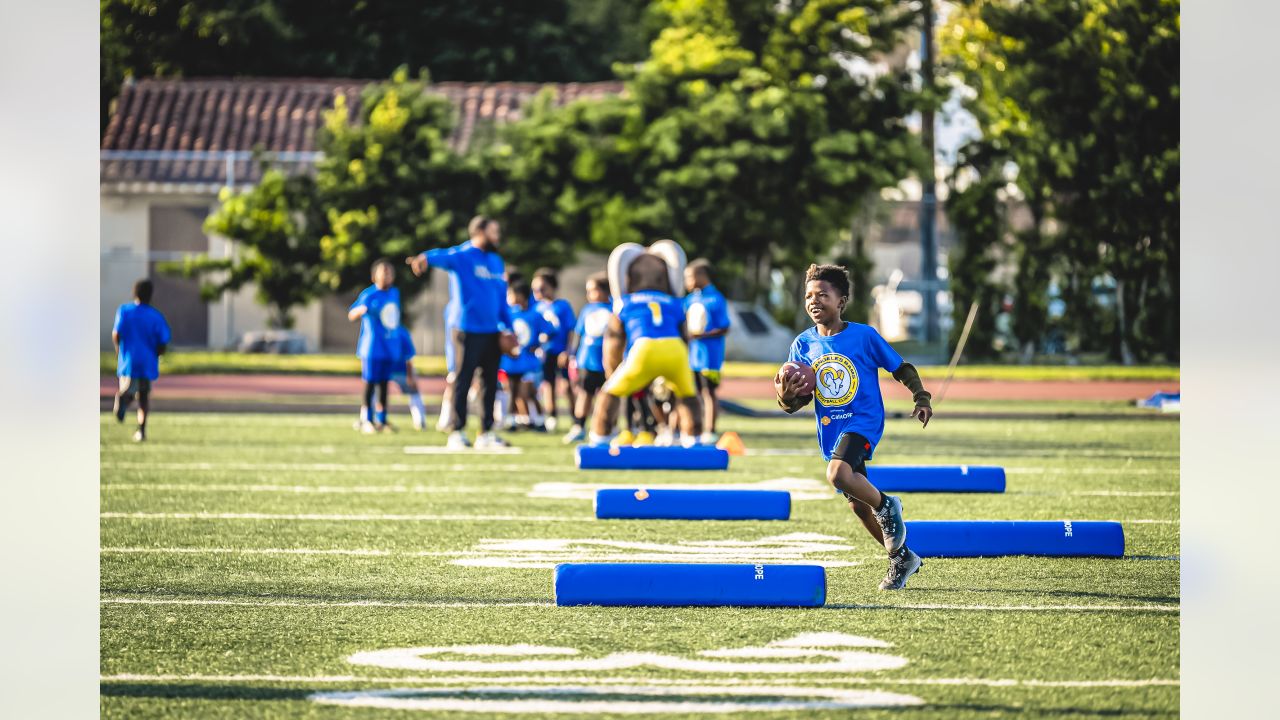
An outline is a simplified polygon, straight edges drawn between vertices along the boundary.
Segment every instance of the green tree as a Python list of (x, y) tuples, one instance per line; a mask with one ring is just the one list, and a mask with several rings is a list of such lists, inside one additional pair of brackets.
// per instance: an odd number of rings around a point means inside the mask
[(126, 77), (179, 76), (388, 77), (398, 66), (429, 67), (438, 80), (570, 82), (608, 79), (612, 62), (642, 59), (646, 26), (642, 0), (527, 0), (515, 3), (498, 0), (381, 0), (375, 3), (334, 0), (101, 0), (101, 83), (104, 114)]
[[(1127, 363), (1156, 357), (1177, 358), (1179, 150), (1178, 121), (1179, 4), (1174, 0), (1045, 0), (1033, 4), (1004, 0), (966, 0), (942, 31), (943, 50), (961, 81), (975, 92), (967, 106), (979, 120), (984, 143), (1007, 156), (1018, 168), (1017, 184), (1036, 219), (1035, 227), (1020, 238), (1028, 278), (1019, 281), (1022, 304), (1036, 313), (1050, 275), (1062, 280), (1072, 333), (1079, 349), (1089, 349), (1100, 337), (1113, 356)], [(1093, 288), (1099, 282), (1115, 282), (1115, 302), (1107, 309), (1095, 303)], [(1041, 325), (1033, 315), (1020, 325), (1021, 340), (1032, 342)]]
[(924, 156), (902, 121), (917, 101), (905, 73), (853, 76), (846, 65), (894, 50), (914, 18), (906, 2), (819, 0), (782, 4), (721, 0), (694, 2), (662, 0), (653, 7), (664, 26), (651, 45), (648, 60), (633, 67), (618, 67), (627, 89), (623, 98), (578, 103), (555, 111), (544, 105), (506, 134), (500, 153), (508, 159), (508, 178), (525, 188), (505, 201), (517, 224), (539, 234), (539, 240), (610, 248), (623, 241), (671, 237), (692, 254), (710, 258), (724, 277), (739, 277), (735, 294), (762, 298), (771, 268), (795, 272), (826, 252), (849, 222), (858, 197), (896, 182), (920, 166)]
[(319, 280), (321, 258), (316, 234), (324, 225), (324, 214), (317, 201), (314, 182), (308, 175), (288, 176), (276, 169), (266, 169), (259, 185), (248, 191), (236, 194), (224, 189), (219, 209), (205, 220), (205, 231), (234, 240), (238, 245), (233, 257), (224, 258), (196, 257), (163, 269), (202, 279), (202, 296), (208, 301), (253, 283), (258, 301), (269, 308), (269, 324), (276, 328), (288, 328), (293, 326), (293, 310), (318, 297), (324, 289)]
[(368, 283), (370, 264), (380, 257), (392, 258), (400, 269), (401, 292), (409, 297), (423, 286), (409, 281), (408, 271), (400, 262), (405, 256), (430, 248), (455, 243), (464, 235), (467, 223), (480, 198), (480, 170), (476, 161), (456, 155), (447, 143), (454, 123), (455, 110), (447, 98), (429, 91), (426, 73), (411, 81), (403, 67), (387, 82), (366, 86), (353, 117), (346, 98), (341, 96), (327, 113), (317, 143), (324, 156), (317, 162), (315, 183), (319, 202), (325, 209), (327, 224), (319, 240), (321, 262), (320, 281), (333, 291), (351, 290)]

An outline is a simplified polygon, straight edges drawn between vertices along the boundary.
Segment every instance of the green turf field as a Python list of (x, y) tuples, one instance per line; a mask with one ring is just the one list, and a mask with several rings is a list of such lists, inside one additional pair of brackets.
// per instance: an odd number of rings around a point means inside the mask
[[(443, 444), (439, 433), (358, 436), (346, 416), (156, 414), (145, 447), (105, 414), (102, 421), (101, 618), (102, 709), (104, 717), (509, 717), (516, 710), (593, 718), (647, 710), (654, 717), (696, 717), (719, 709), (724, 717), (782, 718), (865, 717), (1143, 717), (1176, 715), (1179, 695), (1178, 422), (1165, 420), (947, 420), (944, 413), (923, 431), (906, 420), (890, 420), (877, 463), (1000, 464), (1009, 471), (1006, 495), (903, 495), (907, 519), (1110, 519), (1125, 521), (1126, 559), (931, 559), (902, 593), (879, 592), (885, 560), (845, 508), (821, 483), (823, 465), (807, 421), (728, 419), (752, 451), (807, 449), (806, 454), (757, 454), (735, 458), (728, 473), (580, 473), (556, 437), (514, 435), (521, 455), (408, 455), (404, 447)], [(820, 609), (670, 609), (558, 608), (552, 604), (552, 568), (557, 561), (745, 560), (828, 564), (827, 607)], [(793, 490), (793, 520), (786, 522), (594, 521), (590, 497), (596, 484), (659, 485), (677, 483), (782, 485)], [(426, 709), (388, 711), (349, 703)]]

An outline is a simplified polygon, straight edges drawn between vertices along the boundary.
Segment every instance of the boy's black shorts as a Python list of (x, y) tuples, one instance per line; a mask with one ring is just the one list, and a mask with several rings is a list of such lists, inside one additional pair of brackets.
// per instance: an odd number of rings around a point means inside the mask
[(849, 465), (854, 471), (861, 474), (865, 477), (867, 473), (866, 464), (867, 455), (871, 449), (869, 441), (858, 433), (848, 432), (841, 435), (832, 454), (832, 459), (842, 461)]
[(544, 357), (543, 364), (543, 380), (546, 382), (555, 382), (557, 375), (568, 380), (568, 367), (559, 367), (559, 354), (548, 354)]
[(580, 382), (583, 390), (589, 394), (593, 394), (599, 392), (606, 380), (606, 374), (602, 371), (583, 370), (579, 372)]

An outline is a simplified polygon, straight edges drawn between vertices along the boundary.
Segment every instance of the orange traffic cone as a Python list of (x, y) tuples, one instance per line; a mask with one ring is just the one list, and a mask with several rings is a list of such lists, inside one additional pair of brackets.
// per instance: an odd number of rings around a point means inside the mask
[(740, 437), (736, 432), (729, 431), (722, 434), (715, 447), (726, 450), (730, 456), (740, 456), (745, 455), (745, 446)]

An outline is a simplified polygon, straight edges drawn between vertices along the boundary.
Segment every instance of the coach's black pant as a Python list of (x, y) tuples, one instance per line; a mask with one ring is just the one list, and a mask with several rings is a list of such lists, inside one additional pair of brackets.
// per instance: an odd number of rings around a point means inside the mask
[(482, 420), (482, 431), (490, 431), (494, 423), (494, 407), (498, 385), (498, 374), (501, 355), (498, 333), (472, 333), (454, 330), (454, 339), (458, 371), (453, 390), (454, 418), (453, 430), (464, 430), (467, 419), (468, 397), (476, 369), (480, 369), (483, 385)]

